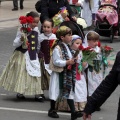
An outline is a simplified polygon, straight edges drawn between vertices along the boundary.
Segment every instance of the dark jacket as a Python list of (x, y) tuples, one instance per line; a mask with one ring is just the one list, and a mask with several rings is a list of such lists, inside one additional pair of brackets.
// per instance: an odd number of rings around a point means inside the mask
[[(102, 82), (93, 94), (88, 100), (87, 104), (84, 111), (85, 113), (89, 114), (93, 113), (96, 109), (102, 105), (111, 94), (116, 88), (118, 85), (119, 83), (120, 85), (120, 52), (117, 53), (119, 54), (117, 54), (115, 62), (111, 71), (110, 72)], [(120, 120), (120, 106), (117, 107), (119, 107), (118, 112), (118, 116), (117, 120)]]
[(70, 18), (73, 16), (74, 16), (74, 15), (73, 11), (72, 11), (70, 6), (68, 2), (68, 0), (42, 0), (41, 11), (40, 19), (42, 23), (46, 18), (51, 18), (60, 11), (60, 8), (65, 6), (67, 8)]

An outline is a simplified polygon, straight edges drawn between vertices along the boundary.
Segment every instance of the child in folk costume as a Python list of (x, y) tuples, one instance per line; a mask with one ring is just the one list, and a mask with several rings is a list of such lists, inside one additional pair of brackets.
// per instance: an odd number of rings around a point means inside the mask
[[(17, 92), (17, 98), (25, 98), (24, 95), (33, 95), (42, 94), (43, 92), (41, 88), (41, 76), (40, 65), (38, 57), (37, 50), (39, 36), (40, 34), (38, 29), (39, 17), (38, 13), (32, 11), (28, 13), (27, 14), (26, 16), (31, 18), (34, 20), (28, 25), (31, 30), (27, 35), (27, 38), (26, 40), (25, 38), (24, 34), (21, 30), (20, 28), (17, 32), (17, 33), (16, 37), (13, 43), (13, 46), (16, 48), (6, 66), (0, 78), (0, 85), (4, 87), (4, 89), (10, 91)], [(26, 45), (25, 39), (26, 41), (27, 40), (27, 44)], [(24, 16), (23, 18), (25, 18)]]
[[(41, 77), (42, 89), (44, 90), (48, 90), (49, 88), (49, 81), (51, 73), (52, 72), (49, 68), (49, 64), (52, 51), (52, 47), (55, 42), (56, 38), (57, 39), (55, 34), (52, 33), (53, 26), (54, 24), (52, 20), (50, 19), (46, 19), (43, 23), (42, 27), (43, 31), (43, 32), (44, 33), (40, 34), (39, 45), (40, 48), (38, 49), (40, 50), (39, 55), (41, 66), (41, 72), (42, 76)], [(44, 100), (45, 96), (44, 98), (44, 95), (41, 95), (40, 99)]]
[[(98, 52), (97, 57), (97, 58), (93, 60), (94, 67), (93, 67), (89, 65), (88, 68), (87, 74), (88, 90), (88, 96), (91, 96), (98, 86), (99, 86), (103, 79), (103, 69), (100, 67), (102, 67), (101, 65), (102, 57), (101, 53), (101, 49), (99, 46), (98, 48), (99, 34), (93, 31), (91, 31), (87, 33), (85, 37), (84, 44), (83, 42), (83, 47), (89, 47), (87, 46), (91, 47), (91, 50), (94, 50), (97, 54)], [(100, 110), (99, 107), (98, 110)]]
[[(88, 66), (86, 62), (81, 62), (82, 58), (82, 52), (80, 49), (78, 56), (78, 58), (76, 62), (76, 76), (75, 91), (75, 95), (74, 99), (75, 103), (75, 107), (76, 111), (83, 111), (85, 107), (87, 99), (87, 88), (85, 76), (84, 77), (83, 69), (87, 68)], [(81, 37), (78, 36), (78, 35), (74, 35), (72, 36), (71, 49), (73, 49), (75, 51), (79, 49), (79, 47), (82, 43)]]
[[(55, 106), (56, 102), (59, 97), (63, 99), (67, 99), (67, 102), (70, 108), (71, 112), (71, 120), (75, 120), (77, 117), (81, 117), (83, 115), (80, 113), (75, 111), (74, 102), (74, 90), (75, 84), (76, 70), (75, 59), (77, 58), (73, 58), (74, 52), (69, 46), (68, 44), (71, 42), (72, 38), (72, 34), (71, 29), (65, 26), (61, 26), (57, 31), (57, 33), (56, 35), (59, 40), (58, 45), (54, 48), (50, 63), (50, 68), (52, 71), (52, 73), (50, 79), (49, 93), (49, 97), (51, 101), (50, 102), (50, 110), (48, 112), (48, 116), (54, 118), (60, 118), (55, 110)], [(70, 70), (67, 69), (68, 65), (71, 65), (72, 69)]]

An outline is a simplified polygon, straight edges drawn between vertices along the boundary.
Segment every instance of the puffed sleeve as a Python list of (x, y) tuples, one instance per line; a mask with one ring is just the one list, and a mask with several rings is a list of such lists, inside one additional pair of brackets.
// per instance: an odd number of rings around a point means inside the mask
[(41, 44), (41, 35), (39, 30), (38, 33), (38, 40), (37, 51), (39, 52), (41, 46), (40, 42)]
[(52, 58), (53, 56), (53, 64), (56, 66), (61, 67), (65, 67), (66, 65), (66, 60), (64, 60), (61, 58), (60, 51), (58, 48), (55, 48), (53, 51)]
[(16, 36), (15, 40), (13, 42), (13, 46), (17, 48), (17, 47), (21, 46), (23, 42), (21, 40), (21, 34), (20, 30), (18, 30)]

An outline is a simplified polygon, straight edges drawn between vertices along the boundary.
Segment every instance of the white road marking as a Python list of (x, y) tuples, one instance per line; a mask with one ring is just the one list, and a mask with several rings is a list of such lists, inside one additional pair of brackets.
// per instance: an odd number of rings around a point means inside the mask
[[(22, 109), (12, 108), (0, 107), (0, 110), (6, 110), (10, 111), (23, 112), (35, 113), (39, 113), (46, 114), (48, 113), (48, 111), (44, 111), (34, 110)], [(71, 114), (69, 113), (58, 112), (58, 114), (63, 115), (69, 116)]]
[(8, 94), (0, 94), (2, 96), (6, 96)]

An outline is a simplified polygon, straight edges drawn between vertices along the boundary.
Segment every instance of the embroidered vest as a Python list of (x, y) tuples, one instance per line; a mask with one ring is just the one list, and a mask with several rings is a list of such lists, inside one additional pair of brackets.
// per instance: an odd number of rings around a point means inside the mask
[(36, 60), (37, 47), (38, 43), (38, 32), (34, 31), (32, 31), (30, 35), (28, 37), (28, 42), (29, 44), (28, 49), (29, 55), (31, 60)]
[[(51, 57), (49, 66), (50, 70), (51, 70), (55, 72), (61, 73), (63, 71), (63, 67), (59, 67), (54, 65), (53, 62), (52, 55)], [(63, 58), (62, 56), (62, 52), (59, 46), (57, 45), (56, 47), (59, 49), (60, 57)]]
[(28, 37), (28, 44), (29, 42), (28, 49), (24, 49), (23, 50), (22, 45), (20, 47), (16, 48), (16, 50), (21, 51), (23, 53), (24, 53), (28, 50), (30, 57), (31, 60), (36, 60), (37, 47), (38, 41), (38, 33), (35, 31), (31, 31), (30, 35), (28, 35), (27, 39)]
[(45, 62), (45, 64), (49, 64), (50, 60), (50, 40), (44, 40), (41, 42), (41, 46), (40, 50), (43, 54)]

